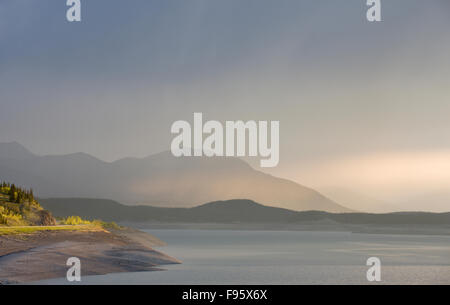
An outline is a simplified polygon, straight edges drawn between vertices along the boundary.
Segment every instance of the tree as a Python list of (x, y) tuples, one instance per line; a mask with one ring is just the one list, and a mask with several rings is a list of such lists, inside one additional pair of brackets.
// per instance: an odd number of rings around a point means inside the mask
[(10, 198), (9, 196), (9, 201), (14, 202), (15, 202), (16, 198), (15, 199), (16, 193), (16, 188), (14, 184), (13, 183), (10, 187), (10, 192), (9, 194)]

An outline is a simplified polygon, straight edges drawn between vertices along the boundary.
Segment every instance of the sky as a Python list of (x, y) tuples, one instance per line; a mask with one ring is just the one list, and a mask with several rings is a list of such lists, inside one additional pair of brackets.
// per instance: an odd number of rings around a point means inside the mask
[[(192, 121), (194, 112), (202, 112), (205, 120), (280, 120), (280, 165), (267, 172), (326, 192), (332, 189), (348, 190), (404, 207), (408, 205), (418, 209), (434, 204), (433, 209), (440, 210), (450, 206), (450, 114), (450, 0), (382, 0), (382, 23), (368, 23), (365, 17), (367, 8), (364, 0), (102, 0), (82, 0), (82, 23), (68, 23), (65, 18), (65, 1), (43, 0), (0, 0), (0, 142), (18, 141), (37, 154), (61, 154), (83, 151), (108, 162), (128, 156), (142, 157), (171, 148), (170, 125), (178, 119)], [(433, 204), (424, 200), (413, 204), (415, 198), (432, 198), (440, 197)]]

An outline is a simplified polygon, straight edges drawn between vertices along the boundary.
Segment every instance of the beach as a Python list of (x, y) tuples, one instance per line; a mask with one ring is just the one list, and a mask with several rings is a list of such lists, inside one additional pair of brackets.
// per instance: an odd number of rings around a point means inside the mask
[(100, 275), (112, 273), (161, 270), (161, 265), (177, 264), (182, 262), (161, 252), (154, 250), (153, 247), (165, 245), (163, 241), (147, 233), (133, 229), (127, 228), (119, 230), (113, 230), (95, 229), (83, 231), (42, 231), (30, 234), (24, 234), (4, 235), (0, 236), (0, 284), (11, 284), (24, 283), (53, 278), (65, 278), (69, 268), (66, 264), (68, 258), (73, 257), (79, 258), (81, 262), (81, 275)]
[[(82, 277), (82, 285), (121, 285), (285, 285), (352, 284), (356, 285), (375, 284), (367, 279), (366, 275), (369, 268), (366, 261), (371, 257), (378, 257), (381, 262), (381, 281), (376, 284), (411, 285), (426, 284), (450, 284), (450, 236), (438, 235), (372, 234), (344, 232), (304, 231), (189, 229), (150, 229), (145, 231), (167, 242), (163, 251), (182, 260), (182, 264), (165, 266), (166, 271), (156, 272), (117, 273), (103, 275)], [(70, 284), (65, 278), (40, 281), (35, 284), (51, 285)]]

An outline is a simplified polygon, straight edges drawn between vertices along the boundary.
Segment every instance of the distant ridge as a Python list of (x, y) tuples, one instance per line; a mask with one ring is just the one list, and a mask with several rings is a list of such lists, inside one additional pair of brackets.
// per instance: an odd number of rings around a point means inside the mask
[(36, 156), (32, 153), (30, 151), (20, 144), (16, 142), (8, 142), (4, 143), (0, 143), (0, 159), (16, 159), (20, 160), (29, 159), (34, 157)]
[(291, 181), (269, 175), (254, 169), (250, 165), (238, 158), (219, 157), (189, 158), (176, 158), (168, 151), (142, 158), (125, 158), (112, 162), (105, 162), (85, 153), (39, 156), (33, 154), (16, 142), (11, 143), (0, 143), (0, 179), (32, 187), (40, 197), (63, 197), (108, 198), (128, 204), (135, 204), (165, 207), (192, 207), (201, 202), (210, 202), (216, 200), (228, 200), (238, 198), (247, 198), (263, 204), (272, 205), (293, 210), (321, 210), (331, 212), (347, 212), (351, 211), (314, 190)]
[(61, 217), (76, 215), (89, 219), (101, 218), (107, 221), (151, 222), (194, 223), (275, 223), (290, 224), (314, 222), (327, 220), (342, 224), (368, 224), (389, 225), (412, 224), (450, 225), (450, 213), (439, 213), (409, 212), (382, 214), (354, 213), (344, 213), (338, 214), (319, 211), (308, 211), (300, 212), (262, 205), (253, 201), (244, 199), (211, 202), (191, 208), (164, 208), (145, 206), (126, 206), (112, 200), (71, 198), (40, 199), (41, 204), (56, 216)]

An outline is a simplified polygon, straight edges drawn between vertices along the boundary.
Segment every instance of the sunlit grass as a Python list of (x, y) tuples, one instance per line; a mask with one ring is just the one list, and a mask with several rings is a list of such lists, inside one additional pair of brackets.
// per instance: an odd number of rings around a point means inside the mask
[(98, 231), (103, 229), (103, 227), (97, 224), (90, 224), (86, 225), (78, 225), (44, 226), (11, 226), (13, 227), (0, 226), (0, 235), (29, 234), (36, 233), (42, 231)]
[[(47, 211), (45, 211), (35, 199), (32, 190), (27, 190), (17, 187), (13, 184), (4, 182), (0, 184), (0, 235), (29, 234), (47, 231), (93, 231), (116, 230), (123, 229), (114, 222), (107, 223), (100, 220), (85, 220), (78, 216), (71, 216), (57, 220)], [(44, 217), (45, 221), (41, 221)], [(15, 190), (14, 194), (11, 193)]]

